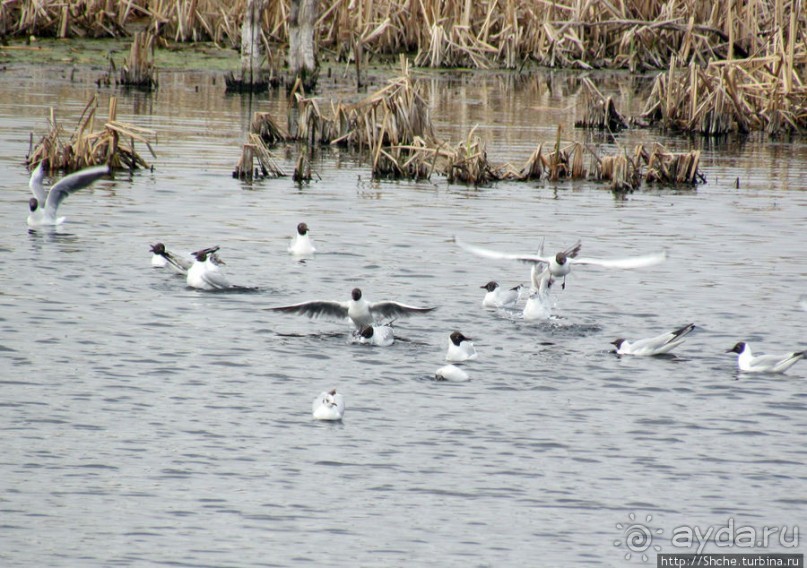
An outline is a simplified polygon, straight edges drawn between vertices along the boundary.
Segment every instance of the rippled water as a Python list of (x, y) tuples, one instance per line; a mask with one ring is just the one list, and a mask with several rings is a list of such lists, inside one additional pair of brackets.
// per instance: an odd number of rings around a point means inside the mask
[[(807, 362), (780, 376), (737, 376), (734, 357), (723, 353), (741, 338), (763, 352), (804, 349), (807, 314), (798, 304), (806, 279), (807, 145), (800, 139), (703, 146), (702, 168), (710, 183), (692, 190), (645, 188), (620, 200), (594, 182), (507, 184), (478, 189), (432, 182), (375, 182), (359, 157), (324, 149), (313, 162), (321, 179), (301, 188), (288, 178), (247, 184), (231, 179), (252, 110), (286, 111), (283, 95), (248, 101), (223, 95), (223, 82), (205, 74), (165, 73), (155, 96), (101, 90), (101, 116), (111, 93), (119, 95), (119, 119), (159, 131), (154, 172), (117, 175), (71, 197), (62, 208), (69, 221), (55, 232), (26, 230), (28, 134), (43, 135), (50, 106), (69, 131), (94, 89), (95, 72), (11, 67), (0, 76), (0, 145), (2, 149), (0, 348), (4, 371), (0, 380), (0, 563), (5, 565), (372, 566), (492, 566), (627, 565), (624, 526), (634, 519), (665, 531), (653, 543), (671, 553), (670, 532), (679, 525), (795, 526), (806, 517)], [(573, 75), (549, 74), (518, 80), (498, 75), (427, 78), (439, 135), (457, 142), (476, 124), (493, 158), (521, 163), (538, 143), (551, 144), (559, 120), (567, 137), (587, 141), (589, 134), (573, 130), (580, 88)], [(578, 266), (555, 296), (555, 320), (531, 324), (481, 309), (482, 285), (493, 278), (511, 286), (529, 279), (525, 265), (475, 258), (452, 244), (452, 236), (500, 250), (533, 252), (543, 236), (550, 251), (581, 239), (586, 256), (608, 257), (668, 250), (668, 263), (630, 272)], [(349, 344), (347, 324), (266, 312), (262, 308), (311, 299), (346, 299), (355, 285), (369, 298), (439, 306), (437, 312), (396, 322), (397, 343), (386, 349)], [(182, 278), (150, 267), (148, 245), (160, 239), (177, 252), (218, 244), (232, 282), (260, 288), (253, 294), (217, 294), (188, 290)], [(672, 358), (618, 359), (610, 351), (613, 338), (654, 335), (692, 321), (699, 327)], [(472, 380), (465, 383), (435, 383), (430, 376), (443, 363), (448, 334), (455, 328), (474, 338), (480, 359), (464, 365)], [(347, 399), (346, 419), (338, 424), (313, 422), (309, 405), (318, 392), (335, 386)], [(305, 220), (320, 252), (308, 262), (297, 262), (284, 252), (296, 225)], [(617, 77), (603, 82), (632, 113), (640, 110), (631, 82)], [(617, 141), (628, 148), (659, 133), (631, 130)], [(292, 147), (279, 153), (290, 172), (298, 152)], [(689, 149), (695, 141), (665, 139), (673, 149)]]

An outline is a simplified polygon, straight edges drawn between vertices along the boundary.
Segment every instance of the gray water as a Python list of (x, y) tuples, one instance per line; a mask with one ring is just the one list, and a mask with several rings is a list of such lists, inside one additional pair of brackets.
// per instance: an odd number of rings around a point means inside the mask
[[(648, 187), (619, 199), (595, 182), (504, 183), (478, 189), (432, 181), (377, 182), (361, 157), (323, 148), (312, 164), (321, 178), (300, 188), (289, 178), (246, 184), (230, 177), (253, 110), (286, 111), (283, 94), (249, 100), (224, 95), (222, 80), (205, 74), (163, 72), (160, 91), (152, 95), (100, 90), (100, 118), (110, 95), (118, 95), (118, 119), (159, 132), (153, 172), (120, 173), (68, 198), (61, 211), (68, 223), (54, 231), (27, 231), (28, 134), (44, 135), (50, 107), (70, 132), (91, 94), (100, 71), (11, 67), (0, 74), (0, 159), (2, 163), (0, 335), (0, 564), (7, 566), (404, 566), (479, 566), (640, 565), (642, 551), (627, 548), (628, 524), (646, 525), (662, 552), (696, 552), (670, 543), (675, 527), (786, 527), (788, 543), (806, 516), (807, 362), (782, 375), (739, 376), (728, 348), (745, 339), (760, 353), (807, 348), (807, 314), (798, 304), (806, 282), (807, 146), (804, 141), (755, 139), (726, 146), (673, 137), (662, 140), (675, 151), (703, 146), (701, 167), (709, 182), (694, 189)], [(430, 74), (425, 80), (439, 135), (456, 143), (476, 124), (492, 159), (521, 163), (538, 143), (552, 144), (559, 121), (566, 139), (585, 140), (612, 152), (615, 145), (572, 127), (581, 105), (575, 76), (545, 75), (519, 81), (493, 74), (447, 78)], [(475, 258), (452, 243), (452, 236), (500, 250), (533, 252), (543, 236), (550, 251), (582, 239), (583, 255), (604, 258), (667, 250), (667, 263), (629, 272), (577, 266), (562, 289), (554, 287), (554, 320), (532, 323), (481, 309), (482, 285), (492, 278), (511, 286), (529, 279), (526, 265)], [(396, 321), (397, 343), (386, 349), (350, 344), (348, 324), (269, 312), (262, 308), (313, 299), (345, 300), (355, 285), (370, 299), (439, 306), (432, 314)], [(149, 266), (149, 244), (160, 241), (178, 253), (218, 244), (232, 282), (259, 288), (253, 293), (205, 293), (186, 288), (183, 278)], [(699, 327), (673, 357), (616, 358), (611, 340), (654, 335), (693, 321)], [(464, 365), (469, 383), (438, 383), (431, 380), (455, 328), (474, 339), (480, 358)], [(315, 422), (310, 403), (319, 392), (335, 387), (346, 396), (347, 410), (342, 423)], [(299, 263), (285, 249), (299, 221), (308, 222), (319, 253)], [(629, 80), (604, 83), (630, 113), (641, 109)], [(797, 536), (797, 546), (706, 548), (718, 552), (805, 552)], [(659, 139), (657, 131), (628, 131), (617, 140), (626, 147)], [(277, 152), (290, 172), (299, 150), (292, 146)]]

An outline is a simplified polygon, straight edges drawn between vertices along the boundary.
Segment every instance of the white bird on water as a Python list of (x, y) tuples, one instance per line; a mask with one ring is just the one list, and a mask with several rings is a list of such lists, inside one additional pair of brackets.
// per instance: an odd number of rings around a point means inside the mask
[(548, 265), (551, 276), (558, 278), (564, 277), (563, 289), (565, 286), (565, 278), (570, 272), (573, 264), (598, 266), (606, 268), (631, 269), (656, 265), (666, 260), (666, 253), (664, 252), (640, 256), (612, 259), (577, 258), (582, 245), (579, 241), (567, 249), (557, 253), (553, 256), (546, 256), (541, 253), (537, 255), (506, 253), (468, 244), (455, 237), (455, 243), (465, 250), (483, 258), (515, 260), (526, 263), (536, 264), (540, 263)]
[(337, 393), (335, 388), (330, 391), (323, 392), (315, 398), (312, 404), (312, 414), (315, 419), (327, 421), (338, 421), (342, 419), (345, 411), (345, 405), (343, 396)]
[(66, 176), (53, 185), (48, 193), (43, 183), (45, 174), (46, 160), (42, 159), (30, 177), (29, 186), (34, 196), (29, 201), (29, 213), (27, 222), (30, 227), (49, 226), (54, 226), (62, 224), (66, 218), (57, 216), (58, 208), (67, 196), (90, 185), (100, 178), (111, 173), (108, 165), (95, 166), (83, 169)]
[(170, 267), (179, 274), (186, 275), (193, 263), (192, 259), (179, 256), (167, 250), (164, 243), (159, 242), (149, 247), (152, 253), (151, 265), (156, 268), (161, 268)]
[(308, 256), (312, 255), (317, 251), (309, 234), (309, 228), (306, 223), (299, 223), (297, 226), (297, 231), (292, 239), (288, 248), (289, 253), (296, 256)]
[(361, 289), (355, 287), (351, 293), (351, 300), (342, 302), (338, 301), (315, 300), (291, 305), (267, 308), (267, 310), (299, 314), (312, 318), (324, 316), (339, 319), (350, 318), (357, 330), (361, 330), (375, 323), (375, 318), (394, 318), (429, 312), (435, 309), (434, 307), (418, 307), (391, 301), (384, 301), (372, 303), (363, 298)]
[(616, 348), (616, 354), (621, 355), (654, 356), (667, 353), (682, 343), (687, 335), (695, 328), (694, 324), (690, 323), (678, 329), (654, 337), (636, 340), (632, 342), (623, 338), (619, 338), (611, 342)]
[(725, 352), (738, 354), (738, 366), (739, 370), (745, 372), (778, 373), (782, 373), (788, 369), (801, 359), (807, 355), (807, 351), (792, 352), (780, 355), (766, 354), (754, 356), (747, 342), (737, 342), (734, 347)]
[(477, 358), (477, 353), (473, 344), (471, 338), (464, 336), (460, 331), (455, 331), (450, 334), (449, 338), (448, 349), (446, 355), (446, 360), (452, 362), (457, 362), (469, 360), (473, 360)]
[[(538, 275), (533, 274), (532, 279), (533, 285), (527, 301), (522, 312), (522, 318), (525, 320), (548, 320), (551, 316), (552, 304), (552, 300), (549, 295), (549, 289), (554, 281), (551, 275), (549, 268), (545, 266), (543, 271)], [(535, 273), (535, 266), (539, 266), (534, 264), (533, 271)]]
[(193, 253), (194, 261), (187, 273), (187, 285), (197, 289), (209, 291), (228, 289), (233, 287), (224, 274), (219, 265), (225, 264), (215, 253), (219, 250), (219, 246), (215, 246), (197, 251)]
[(482, 302), (482, 306), (488, 309), (511, 308), (516, 304), (520, 297), (522, 286), (520, 285), (507, 290), (503, 289), (497, 281), (490, 281), (479, 288), (487, 290)]
[(449, 364), (439, 368), (435, 372), (435, 381), (462, 382), (469, 380), (469, 374), (457, 366), (452, 364)]
[(394, 332), (392, 326), (384, 324), (386, 325), (369, 325), (363, 328), (358, 335), (358, 343), (384, 347), (392, 345), (394, 342)]

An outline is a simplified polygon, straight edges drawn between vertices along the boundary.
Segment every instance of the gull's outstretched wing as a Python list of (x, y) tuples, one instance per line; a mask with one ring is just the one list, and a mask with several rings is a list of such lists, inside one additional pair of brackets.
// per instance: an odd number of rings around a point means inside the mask
[(44, 166), (45, 160), (41, 160), (36, 168), (30, 177), (29, 186), (34, 196), (37, 200), (40, 206), (43, 207), (47, 199), (47, 192), (43, 182), (45, 175)]
[(108, 165), (102, 165), (83, 169), (68, 175), (52, 186), (48, 194), (45, 209), (54, 217), (60, 204), (68, 195), (88, 186), (100, 178), (110, 173)]
[(632, 269), (656, 265), (665, 261), (667, 257), (666, 252), (661, 252), (647, 255), (614, 259), (575, 258), (570, 258), (569, 262), (573, 264), (592, 265), (607, 268)]
[(348, 317), (348, 302), (342, 302), (317, 300), (284, 306), (265, 308), (270, 311), (277, 311), (308, 316), (309, 318), (326, 317), (341, 319)]
[[(516, 260), (521, 262), (530, 263), (549, 263), (551, 259), (540, 254), (536, 255), (507, 253), (493, 250), (469, 244), (462, 241), (458, 238), (454, 236), (454, 242), (461, 248), (471, 253), (485, 258), (496, 259)], [(541, 251), (543, 248), (543, 241), (541, 245)]]
[(417, 307), (391, 301), (384, 301), (370, 304), (369, 308), (372, 314), (386, 318), (393, 318), (410, 316), (417, 313), (427, 313), (437, 308), (433, 307)]

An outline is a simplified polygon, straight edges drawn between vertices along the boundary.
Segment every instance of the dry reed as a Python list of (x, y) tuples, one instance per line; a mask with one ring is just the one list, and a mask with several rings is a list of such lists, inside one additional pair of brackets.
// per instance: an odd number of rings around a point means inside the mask
[(95, 118), (98, 105), (97, 96), (93, 96), (86, 106), (73, 133), (68, 136), (61, 125), (56, 119), (54, 109), (50, 110), (49, 131), (29, 152), (28, 163), (33, 165), (45, 158), (49, 160), (51, 171), (62, 170), (69, 172), (78, 170), (88, 166), (106, 163), (115, 169), (125, 168), (132, 169), (150, 167), (135, 150), (135, 141), (146, 146), (151, 154), (156, 157), (149, 139), (155, 137), (154, 131), (119, 122), (117, 118), (117, 102), (115, 97), (110, 98), (108, 116), (101, 130), (95, 130)]
[(156, 38), (151, 33), (137, 32), (133, 38), (129, 58), (125, 60), (121, 68), (119, 81), (121, 85), (148, 90), (156, 89), (158, 85), (156, 68), (154, 64), (154, 46)]
[(242, 145), (242, 150), (240, 158), (236, 165), (232, 175), (235, 178), (249, 180), (267, 178), (285, 177), (287, 175), (277, 162), (261, 136), (253, 132), (249, 132), (247, 138), (247, 142)]

